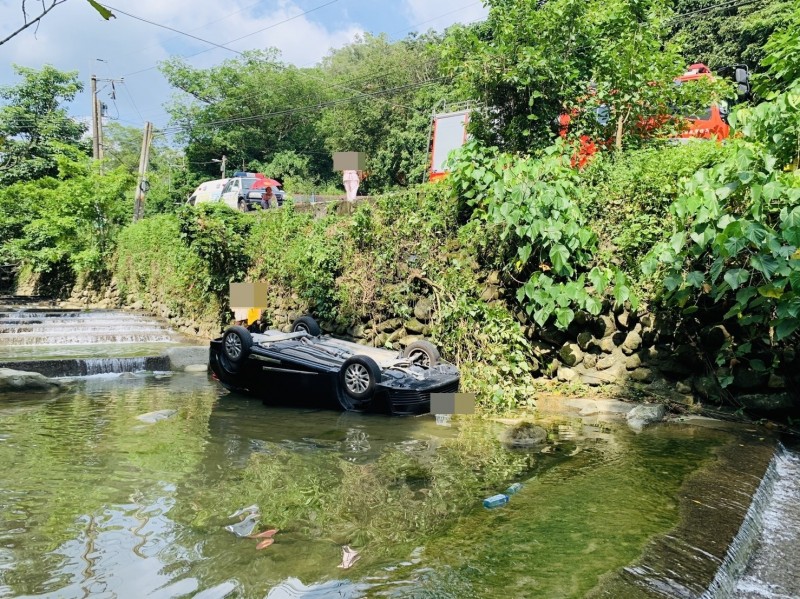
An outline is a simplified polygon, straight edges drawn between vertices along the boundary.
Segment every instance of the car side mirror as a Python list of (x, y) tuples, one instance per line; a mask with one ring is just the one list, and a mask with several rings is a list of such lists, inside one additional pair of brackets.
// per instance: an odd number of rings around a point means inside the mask
[(742, 97), (746, 96), (750, 93), (749, 72), (746, 67), (736, 67), (734, 77), (737, 84), (737, 94)]

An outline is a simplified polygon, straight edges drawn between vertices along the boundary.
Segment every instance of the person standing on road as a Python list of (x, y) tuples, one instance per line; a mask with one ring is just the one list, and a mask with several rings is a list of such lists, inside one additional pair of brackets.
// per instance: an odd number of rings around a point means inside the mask
[(265, 209), (273, 207), (272, 206), (273, 192), (271, 186), (266, 186), (264, 193), (262, 197), (262, 204)]
[(354, 170), (343, 170), (343, 181), (346, 192), (347, 201), (353, 201), (356, 199), (357, 191), (359, 186), (360, 178), (358, 171)]

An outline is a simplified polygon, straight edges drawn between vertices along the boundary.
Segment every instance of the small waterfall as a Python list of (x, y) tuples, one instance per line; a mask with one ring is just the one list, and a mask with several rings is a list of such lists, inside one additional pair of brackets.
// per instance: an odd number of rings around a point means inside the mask
[(8, 367), (19, 370), (37, 372), (46, 376), (55, 378), (64, 377), (77, 377), (128, 372), (157, 371), (166, 371), (171, 370), (170, 358), (166, 355), (119, 358), (81, 358), (37, 360), (9, 362), (0, 362), (0, 367)]
[(130, 372), (138, 372), (147, 370), (147, 364), (148, 358), (144, 357), (132, 358), (107, 358), (85, 359), (78, 360), (82, 368), (86, 375), (91, 375)]
[(116, 344), (168, 343), (175, 341), (175, 334), (160, 322), (148, 316), (120, 311), (73, 311), (50, 309), (34, 309), (29, 310), (0, 311), (0, 346), (7, 348), (14, 347)]
[[(797, 530), (800, 525), (800, 509), (797, 504), (800, 498), (800, 455), (790, 451), (780, 444), (756, 492), (738, 533), (730, 545), (713, 581), (701, 599), (726, 599), (732, 597), (791, 597), (775, 588), (772, 579), (779, 570), (792, 569), (793, 562), (781, 559), (781, 547), (792, 546), (792, 541), (784, 538), (780, 531), (786, 530), (787, 519), (794, 520), (788, 528), (794, 536), (798, 536)], [(770, 569), (774, 571), (767, 574), (768, 582), (758, 578)]]
[(94, 311), (57, 309), (38, 306), (23, 308), (0, 308), (0, 367), (37, 372), (50, 377), (76, 377), (127, 372), (171, 370), (171, 363), (166, 350), (186, 345), (187, 340), (156, 318), (144, 314), (113, 310), (100, 310)]
[(79, 330), (71, 333), (63, 332), (42, 334), (38, 333), (22, 333), (16, 334), (0, 333), (0, 345), (9, 346), (33, 346), (111, 344), (146, 343), (164, 343), (173, 341), (173, 336), (162, 329), (153, 329), (140, 332), (109, 332), (109, 331), (89, 333)]

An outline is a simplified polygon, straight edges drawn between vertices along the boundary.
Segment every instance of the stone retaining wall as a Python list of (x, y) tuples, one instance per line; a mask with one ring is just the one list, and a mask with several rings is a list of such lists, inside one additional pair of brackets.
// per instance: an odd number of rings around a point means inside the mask
[[(785, 358), (790, 367), (788, 377), (756, 372), (743, 365), (720, 367), (707, 361), (729, 336), (724, 327), (717, 325), (701, 330), (694, 342), (676, 337), (676, 324), (643, 310), (633, 311), (628, 307), (613, 310), (607, 302), (599, 317), (578, 311), (568, 330), (564, 332), (552, 326), (540, 327), (530, 322), (520, 309), (516, 315), (532, 345), (537, 376), (556, 379), (565, 383), (580, 383), (591, 386), (612, 385), (639, 388), (670, 401), (691, 405), (696, 397), (713, 401), (723, 399), (758, 411), (777, 412), (800, 408), (796, 390), (800, 387), (800, 360), (793, 349)], [(414, 305), (413, 315), (403, 318), (396, 315), (378, 320), (343, 324), (321, 321), (320, 325), (323, 331), (361, 344), (399, 349), (429, 334), (431, 325), (436, 319), (434, 297), (414, 296), (408, 298), (408, 306)], [(207, 339), (217, 337), (222, 330), (218, 323), (198, 322), (179, 314), (157, 298), (140, 301), (121, 297), (113, 280), (103, 292), (76, 290), (64, 306), (109, 308), (120, 307), (144, 311), (170, 321), (176, 329), (186, 334)], [(273, 289), (270, 295), (271, 304), (262, 315), (263, 324), (287, 332), (296, 318), (309, 312), (307, 304), (297, 295), (285, 290)], [(508, 290), (504, 287), (499, 271), (482, 274), (483, 287), (480, 298), (485, 302), (507, 305)], [(730, 379), (730, 384), (723, 388), (718, 381)]]

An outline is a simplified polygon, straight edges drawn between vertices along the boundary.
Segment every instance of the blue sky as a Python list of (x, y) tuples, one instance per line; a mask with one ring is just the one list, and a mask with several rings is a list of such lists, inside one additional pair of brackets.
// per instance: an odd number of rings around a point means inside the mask
[[(412, 31), (440, 30), (456, 22), (466, 23), (484, 18), (487, 10), (480, 1), (470, 0), (377, 0), (135, 0), (109, 0), (109, 5), (142, 18), (224, 45), (238, 37), (248, 36), (228, 46), (239, 51), (274, 46), (280, 49), (285, 61), (301, 66), (312, 66), (332, 48), (340, 47), (364, 32), (389, 34), (391, 39), (400, 39)], [(30, 28), (0, 47), (0, 85), (12, 84), (16, 80), (10, 64), (39, 68), (47, 63), (66, 71), (78, 71), (88, 90), (90, 77), (93, 73), (102, 78), (125, 78), (125, 83), (116, 85), (116, 101), (111, 100), (109, 86), (101, 90), (100, 97), (109, 106), (108, 115), (125, 125), (141, 127), (146, 119), (163, 128), (169, 119), (163, 107), (173, 93), (155, 66), (169, 56), (198, 54), (187, 59), (195, 67), (209, 67), (236, 54), (120, 14), (107, 23), (83, 0), (69, 0), (45, 16), (36, 32)], [(0, 0), (0, 40), (22, 23), (21, 0)], [(88, 117), (90, 109), (89, 93), (83, 92), (69, 108), (75, 117)], [(247, 35), (268, 27), (264, 32)]]

